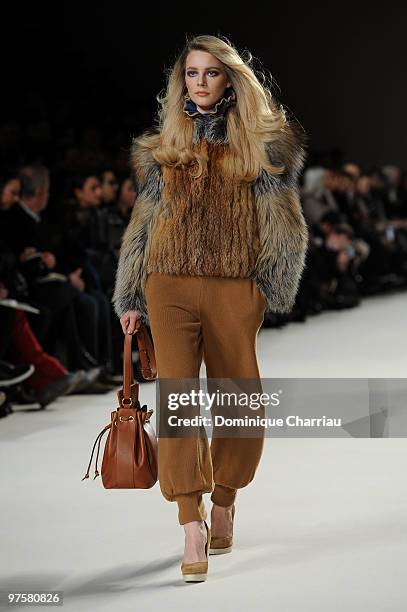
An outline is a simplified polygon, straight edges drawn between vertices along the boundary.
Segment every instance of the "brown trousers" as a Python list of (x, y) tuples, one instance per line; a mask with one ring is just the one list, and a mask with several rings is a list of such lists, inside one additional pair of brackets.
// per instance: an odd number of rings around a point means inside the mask
[[(267, 303), (254, 281), (248, 278), (236, 278), (168, 275), (154, 272), (148, 275), (145, 288), (145, 293), (156, 357), (158, 377), (169, 379), (198, 378), (203, 357), (208, 378), (241, 378), (260, 379), (256, 348), (257, 335), (263, 321)], [(211, 501), (220, 506), (233, 505), (238, 489), (244, 487), (252, 481), (261, 457), (264, 441), (263, 437), (248, 438), (212, 438), (210, 448), (206, 436), (191, 437), (158, 437), (158, 477), (162, 494), (169, 501), (177, 501), (179, 523), (204, 520), (207, 515), (202, 497), (203, 493), (211, 493)]]

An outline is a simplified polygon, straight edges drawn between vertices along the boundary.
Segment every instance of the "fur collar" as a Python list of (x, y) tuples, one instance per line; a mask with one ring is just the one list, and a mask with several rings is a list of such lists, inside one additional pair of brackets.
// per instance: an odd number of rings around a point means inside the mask
[[(262, 169), (253, 185), (257, 195), (283, 188), (295, 187), (305, 162), (308, 136), (298, 121), (292, 118), (288, 118), (276, 141), (266, 143), (266, 151), (271, 162), (275, 165), (284, 165), (285, 171), (280, 175), (273, 175)], [(216, 112), (208, 114), (194, 113), (190, 105), (185, 104), (185, 110), (192, 113), (189, 118), (194, 122), (193, 144), (204, 138), (210, 143), (228, 144), (227, 125), (227, 110), (234, 102), (233, 96), (220, 100)], [(160, 166), (153, 157), (150, 150), (140, 145), (135, 137), (131, 144), (130, 162), (134, 175), (136, 186), (144, 185), (154, 199), (158, 199), (160, 189), (162, 185)], [(152, 138), (157, 138), (157, 129), (150, 130), (144, 133), (150, 134)]]
[(209, 142), (220, 144), (225, 144), (228, 142), (227, 131), (227, 112), (230, 107), (236, 105), (236, 95), (233, 88), (229, 88), (221, 99), (215, 104), (214, 108), (206, 113), (202, 113), (198, 110), (196, 105), (191, 99), (187, 93), (185, 97), (184, 112), (194, 123), (193, 138), (193, 144), (197, 144), (203, 137)]

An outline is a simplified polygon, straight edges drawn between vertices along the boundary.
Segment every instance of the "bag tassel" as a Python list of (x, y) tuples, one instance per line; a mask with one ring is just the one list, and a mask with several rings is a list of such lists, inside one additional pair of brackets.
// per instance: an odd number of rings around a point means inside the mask
[(104, 433), (106, 433), (107, 429), (112, 426), (109, 424), (102, 433), (99, 438), (98, 448), (96, 458), (95, 469), (95, 473), (94, 478), (95, 480), (97, 476), (99, 476), (98, 466), (98, 462), (100, 447), (101, 441), (103, 437)]
[[(89, 473), (92, 461), (95, 448), (98, 441), (99, 439), (99, 446), (97, 455), (97, 457), (99, 453), (100, 443), (101, 439), (104, 433), (111, 427), (111, 423), (109, 423), (98, 435), (94, 443), (93, 448), (91, 453), (91, 457), (89, 463), (86, 473), (82, 479), (82, 481), (89, 477)], [(97, 464), (96, 467), (94, 479), (100, 474), (97, 470)]]

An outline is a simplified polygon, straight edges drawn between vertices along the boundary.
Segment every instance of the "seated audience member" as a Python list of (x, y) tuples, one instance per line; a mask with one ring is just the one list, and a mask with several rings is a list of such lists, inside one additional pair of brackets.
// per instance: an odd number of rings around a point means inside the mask
[(361, 262), (369, 253), (357, 251), (352, 243), (354, 236), (352, 228), (344, 223), (334, 224), (326, 223), (322, 220), (321, 236), (312, 236), (308, 262), (313, 274), (312, 281), (312, 294), (314, 299), (320, 303), (322, 308), (335, 309), (354, 307), (360, 302), (360, 293), (356, 276)]
[(21, 185), (20, 180), (18, 176), (18, 171), (4, 171), (0, 176), (0, 211), (4, 211), (10, 209), (14, 204), (18, 202), (20, 197)]
[(110, 267), (107, 275), (109, 279), (109, 284), (106, 288), (109, 296), (112, 296), (115, 277), (115, 271), (117, 266), (122, 237), (125, 230), (129, 222), (133, 208), (135, 199), (135, 193), (131, 179), (128, 177), (121, 182), (120, 188), (119, 197), (115, 206), (110, 207), (107, 213), (107, 242), (105, 252), (109, 254)]
[[(31, 364), (34, 368), (32, 375), (25, 382), (31, 392), (27, 399), (44, 407), (54, 401), (57, 397), (75, 392), (85, 392), (86, 388), (90, 389), (91, 385), (97, 378), (98, 372), (79, 370), (75, 372), (70, 372), (63, 366), (59, 360), (45, 352), (32, 331), (24, 311), (17, 308), (6, 308), (0, 304), (0, 329), (1, 333), (0, 352), (0, 358), (16, 365)], [(4, 286), (0, 286), (0, 295), (4, 295)], [(15, 399), (19, 403), (17, 394)], [(0, 379), (0, 389), (2, 384)]]
[(347, 162), (343, 164), (342, 169), (345, 173), (352, 176), (354, 180), (357, 180), (360, 175), (361, 171), (361, 170), (360, 166), (354, 162)]
[(403, 204), (402, 173), (400, 167), (393, 165), (386, 165), (382, 167), (382, 172), (386, 180), (385, 197), (386, 216), (390, 219), (407, 219), (407, 211)]
[[(91, 386), (100, 374), (98, 367), (88, 371), (69, 372), (59, 360), (45, 351), (38, 340), (29, 322), (29, 317), (41, 319), (46, 319), (40, 329), (46, 329), (52, 316), (48, 309), (37, 308), (38, 312), (32, 313), (27, 311), (33, 306), (38, 307), (29, 299), (27, 283), (16, 265), (16, 257), (5, 242), (0, 239), (0, 358), (4, 361), (7, 356), (13, 364), (29, 364), (36, 368), (34, 373), (26, 383), (33, 393), (26, 398), (39, 403), (44, 406), (49, 403), (56, 397), (64, 393), (83, 391)], [(21, 404), (21, 395), (16, 391), (13, 398)], [(3, 372), (3, 385), (8, 385)], [(2, 379), (0, 375), (0, 389), (2, 386)]]
[(315, 167), (307, 169), (304, 176), (304, 184), (302, 190), (302, 194), (303, 210), (306, 221), (310, 225), (318, 223), (323, 215), (329, 211), (339, 211), (338, 205), (332, 192), (336, 189), (338, 182), (338, 177), (334, 170), (326, 168)]
[(102, 208), (102, 191), (100, 181), (96, 175), (83, 173), (71, 178), (70, 191), (72, 198), (66, 205), (63, 224), (64, 232), (59, 235), (60, 242), (58, 250), (60, 260), (66, 275), (80, 270), (80, 276), (77, 280), (82, 299), (78, 300), (77, 305), (80, 321), (82, 318), (81, 313), (93, 313), (93, 326), (80, 326), (81, 334), (85, 336), (88, 349), (104, 367), (106, 380), (118, 381), (117, 361), (113, 358), (112, 330), (113, 308), (108, 296), (106, 284), (111, 282), (110, 277), (105, 278), (104, 262), (106, 258), (107, 240), (107, 210)]
[(119, 189), (119, 185), (115, 174), (113, 170), (109, 169), (106, 169), (100, 172), (99, 177), (100, 182), (102, 191), (102, 207), (109, 207), (115, 204), (117, 200)]
[[(49, 234), (47, 227), (42, 221), (41, 214), (48, 202), (50, 185), (49, 172), (43, 165), (25, 166), (20, 172), (21, 190), (20, 200), (3, 213), (2, 236), (12, 247), (19, 263), (21, 271), (29, 286), (29, 298), (52, 313), (52, 321), (45, 337), (40, 340), (49, 354), (55, 355), (58, 341), (62, 341), (67, 350), (67, 367), (72, 370), (81, 369), (92, 369), (99, 365), (98, 361), (86, 348), (80, 334), (75, 306), (80, 290), (75, 285), (78, 281), (79, 271), (66, 275), (54, 253), (55, 237)], [(34, 318), (29, 318), (35, 332), (37, 323)], [(94, 312), (89, 317), (89, 326), (93, 322)], [(112, 385), (105, 385), (108, 390)], [(102, 370), (101, 377), (105, 374)]]

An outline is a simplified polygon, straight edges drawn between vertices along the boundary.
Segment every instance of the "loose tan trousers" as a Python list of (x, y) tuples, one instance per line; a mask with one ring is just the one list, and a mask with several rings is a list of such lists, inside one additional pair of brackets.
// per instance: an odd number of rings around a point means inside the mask
[[(260, 378), (256, 348), (257, 335), (263, 321), (266, 308), (266, 300), (254, 282), (248, 278), (226, 278), (222, 277), (170, 275), (153, 272), (148, 275), (145, 287), (145, 292), (157, 364), (157, 377), (170, 379), (198, 378), (203, 357), (208, 378)], [(237, 490), (249, 484), (253, 479), (262, 454), (264, 437), (246, 438), (212, 438), (210, 448), (207, 437), (158, 437), (158, 477), (161, 491), (165, 499), (178, 502), (178, 520), (181, 525), (191, 521), (207, 519), (207, 514), (202, 497), (202, 493), (211, 493), (211, 501), (220, 506), (229, 506), (234, 503)]]

